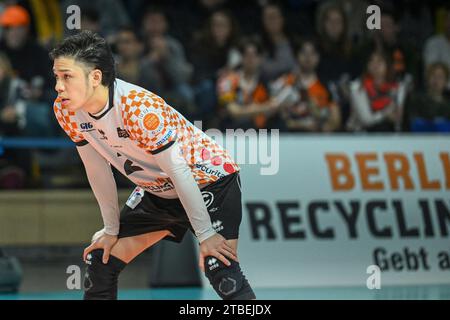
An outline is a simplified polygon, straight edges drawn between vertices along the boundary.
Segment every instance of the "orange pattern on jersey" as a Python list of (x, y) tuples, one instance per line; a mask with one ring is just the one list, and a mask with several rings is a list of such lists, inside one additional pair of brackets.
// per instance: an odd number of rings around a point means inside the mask
[(75, 113), (66, 109), (61, 106), (61, 98), (56, 98), (53, 108), (56, 117), (60, 126), (70, 138), (73, 142), (77, 143), (85, 140), (84, 136), (78, 132), (78, 124), (70, 118), (75, 116)]
[[(184, 117), (171, 107), (160, 97), (146, 90), (139, 92), (132, 90), (128, 95), (121, 97), (123, 123), (130, 134), (130, 138), (138, 143), (138, 146), (148, 152), (152, 152), (177, 139), (183, 156), (190, 167), (196, 181), (200, 184), (216, 181), (217, 177), (212, 174), (208, 174), (197, 167), (199, 164), (210, 163), (212, 158), (221, 157), (225, 160), (220, 163), (220, 165), (223, 171), (230, 173), (240, 170), (238, 166), (231, 158), (228, 153), (213, 140), (199, 130), (195, 130), (193, 125), (187, 121)], [(153, 125), (150, 129), (146, 129), (145, 122), (145, 116), (151, 114), (158, 118), (158, 124), (156, 129), (152, 131)], [(208, 151), (210, 157), (205, 157), (204, 149)], [(219, 166), (217, 162), (210, 167)]]
[(145, 116), (143, 120), (144, 126), (147, 130), (156, 130), (158, 127), (160, 123), (160, 122), (157, 115), (153, 113), (150, 113), (146, 115)]

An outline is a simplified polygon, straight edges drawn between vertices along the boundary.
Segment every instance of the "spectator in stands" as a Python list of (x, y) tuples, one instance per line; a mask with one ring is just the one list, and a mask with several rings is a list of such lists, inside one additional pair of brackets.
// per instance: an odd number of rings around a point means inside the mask
[(295, 59), (288, 33), (285, 27), (284, 15), (280, 7), (274, 4), (269, 4), (264, 6), (262, 12), (262, 18), (263, 28), (262, 32), (263, 40), (263, 47), (265, 52), (265, 56), (262, 67), (262, 76), (268, 81), (273, 80), (285, 73), (290, 72), (295, 68)]
[[(175, 5), (169, 7), (171, 12), (167, 11), (170, 15), (171, 21), (177, 21), (171, 27), (171, 34), (182, 40), (185, 47), (189, 47), (191, 39), (195, 39), (200, 36), (203, 31), (205, 23), (214, 12), (225, 9), (230, 11), (230, 1), (224, 0), (198, 0), (178, 1), (174, 0)], [(245, 6), (244, 3), (248, 1), (239, 1), (239, 7)]]
[(348, 22), (342, 8), (332, 1), (329, 1), (322, 4), (317, 11), (317, 33), (319, 37), (320, 57), (320, 63), (318, 67), (318, 71), (321, 76), (321, 80), (328, 84), (330, 82), (334, 82), (338, 83), (344, 81), (348, 81), (354, 74), (352, 59), (352, 44), (348, 36)]
[(420, 0), (404, 0), (402, 1), (396, 2), (397, 6), (397, 10), (401, 12), (400, 18), (398, 22), (400, 31), (398, 36), (403, 39), (415, 39), (410, 43), (416, 51), (423, 52), (424, 45), (427, 39), (433, 34), (434, 24), (431, 7), (435, 4)]
[[(20, 114), (17, 107), (18, 100), (17, 94), (19, 87), (19, 81), (14, 76), (12, 68), (8, 58), (4, 55), (0, 53), (0, 137), (15, 137), (20, 136), (22, 131), (20, 125)], [(24, 152), (14, 152), (10, 150), (5, 150), (0, 155), (0, 189), (6, 188), (7, 189), (20, 188), (24, 186), (25, 171), (19, 167), (26, 164), (26, 160)]]
[(0, 25), (4, 28), (3, 37), (0, 42), (0, 51), (4, 52), (11, 62), (13, 70), (18, 77), (27, 83), (26, 97), (32, 100), (48, 102), (52, 100), (54, 95), (52, 92), (51, 63), (46, 50), (35, 41), (29, 34), (30, 18), (29, 14), (23, 7), (17, 6), (11, 6), (6, 8), (0, 17)]
[[(389, 55), (389, 59), (392, 61), (393, 75), (394, 79), (399, 81), (406, 80), (410, 81), (411, 78), (417, 81), (419, 79), (419, 75), (420, 56), (414, 48), (409, 42), (409, 39), (400, 38), (399, 35), (400, 29), (397, 22), (398, 18), (394, 13), (393, 8), (386, 6), (381, 8), (381, 30), (370, 30), (373, 37), (364, 43), (358, 50), (357, 58), (353, 61), (367, 61), (367, 58), (375, 51), (382, 51)], [(362, 69), (360, 65), (359, 72)]]
[(141, 62), (143, 51), (143, 45), (132, 27), (122, 27), (116, 36), (115, 49), (117, 55), (116, 59), (117, 63), (117, 73), (118, 77), (128, 82), (133, 82), (143, 87), (142, 78), (144, 75), (142, 73)]
[[(366, 23), (368, 15), (366, 11), (370, 4), (374, 4), (364, 0), (332, 0), (336, 5), (340, 7), (345, 15), (346, 26), (347, 32), (347, 36), (353, 45), (358, 45), (366, 38), (368, 29), (367, 28)], [(321, 10), (320, 8), (317, 10)]]
[(242, 58), (242, 65), (237, 70), (227, 73), (219, 78), (217, 87), (221, 116), (223, 116), (225, 121), (221, 125), (222, 129), (231, 128), (241, 128), (243, 129), (254, 128), (258, 129), (271, 127), (275, 125), (273, 121), (279, 110), (278, 106), (274, 99), (270, 99), (267, 85), (261, 76), (262, 50), (260, 42), (255, 38), (244, 38), (240, 43), (239, 48)]
[(182, 112), (190, 118), (194, 110), (194, 94), (189, 84), (193, 71), (192, 65), (187, 61), (183, 47), (180, 42), (168, 34), (168, 22), (165, 14), (161, 9), (157, 8), (151, 7), (145, 13), (142, 23), (143, 36), (146, 48), (145, 56), (141, 65), (143, 78), (141, 80), (143, 86), (159, 95), (167, 97), (169, 103), (176, 106)]
[(357, 74), (355, 59), (353, 56), (352, 43), (348, 35), (348, 27), (349, 21), (342, 7), (335, 1), (329, 1), (323, 3), (318, 9), (316, 14), (317, 28), (317, 33), (319, 36), (320, 60), (318, 70), (321, 80), (330, 91), (334, 101), (340, 105), (343, 124), (347, 120), (350, 112), (349, 99), (348, 84)]
[(7, 1), (2, 1), (4, 5), (21, 5), (30, 15), (30, 22), (29, 31), (30, 35), (36, 39), (38, 43), (47, 49), (51, 48), (55, 43), (55, 41), (61, 40), (63, 35), (64, 23), (63, 19), (67, 16), (66, 12), (63, 16), (60, 7), (60, 0), (48, 0), (44, 1), (28, 0), (5, 0)]
[[(428, 39), (425, 44), (423, 55), (424, 63), (426, 68), (430, 65), (436, 62), (441, 62), (445, 64), (450, 70), (450, 4), (446, 8), (445, 12), (444, 33), (435, 35)], [(450, 90), (450, 79), (447, 86)]]
[(19, 99), (18, 94), (20, 90), (20, 80), (14, 77), (14, 74), (8, 58), (4, 55), (0, 53), (0, 135), (5, 136), (19, 136), (21, 131), (19, 123), (20, 117), (20, 113), (15, 106)]
[(195, 72), (193, 80), (197, 106), (199, 107), (199, 117), (204, 120), (213, 117), (215, 109), (217, 105), (217, 97), (215, 93), (216, 83), (218, 77), (235, 67), (240, 63), (240, 58), (236, 46), (238, 34), (238, 26), (234, 19), (228, 11), (222, 10), (214, 12), (208, 19), (203, 32), (194, 39), (193, 44), (189, 52), (190, 56), (190, 60), (193, 64)]
[[(114, 43), (114, 37), (121, 26), (130, 25), (131, 22), (121, 0), (62, 0), (60, 8), (63, 16), (67, 16), (66, 9), (72, 5), (76, 5), (80, 7), (81, 11), (81, 17), (83, 17), (86, 12), (98, 12), (99, 16), (100, 33), (106, 37), (110, 43)], [(68, 30), (66, 26), (64, 30), (65, 37), (78, 31), (76, 30)], [(91, 30), (90, 26), (84, 29)]]
[(356, 80), (350, 83), (351, 114), (347, 124), (348, 131), (389, 132), (399, 130), (401, 125), (402, 109), (406, 90), (405, 83), (395, 80), (390, 56), (382, 52), (376, 51), (369, 57), (364, 74)]
[(446, 64), (440, 62), (436, 62), (428, 65), (426, 76), (426, 90), (411, 95), (405, 103), (404, 130), (409, 131), (421, 132), (426, 131), (432, 131), (450, 132), (450, 98), (445, 93), (445, 87), (449, 80), (449, 69)]
[(0, 24), (4, 29), (3, 37), (0, 42), (0, 51), (4, 53), (10, 61), (15, 75), (20, 79), (22, 83), (20, 93), (21, 97), (25, 100), (25, 117), (26, 124), (24, 129), (27, 135), (53, 135), (57, 128), (57, 124), (51, 120), (48, 107), (54, 98), (53, 83), (51, 68), (51, 63), (47, 51), (40, 45), (36, 41), (29, 33), (30, 17), (28, 13), (23, 7), (17, 6), (8, 6), (0, 16)]
[[(86, 6), (88, 7), (82, 7), (81, 10), (82, 13), (81, 18), (81, 30), (89, 30), (96, 33), (103, 35), (104, 33), (101, 27), (100, 12), (96, 7), (90, 6)], [(114, 36), (109, 38), (109, 40), (114, 39), (115, 41), (115, 34)]]
[(298, 43), (295, 50), (299, 69), (295, 72), (286, 74), (275, 81), (271, 86), (271, 92), (275, 99), (282, 107), (282, 115), (288, 131), (315, 132), (330, 132), (338, 130), (340, 126), (340, 111), (338, 105), (333, 101), (329, 92), (326, 87), (320, 80), (317, 73), (317, 67), (320, 61), (320, 56), (317, 43), (313, 38), (305, 38)]

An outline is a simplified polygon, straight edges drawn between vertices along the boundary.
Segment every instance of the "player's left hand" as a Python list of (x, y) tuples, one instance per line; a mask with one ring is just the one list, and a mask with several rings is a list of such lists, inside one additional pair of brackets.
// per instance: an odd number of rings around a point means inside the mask
[(89, 245), (84, 251), (83, 256), (83, 260), (86, 261), (86, 258), (88, 254), (92, 251), (96, 249), (102, 249), (104, 250), (102, 260), (105, 265), (108, 262), (110, 253), (113, 247), (116, 243), (118, 241), (118, 237), (116, 236), (110, 235), (105, 233), (99, 238)]
[(214, 256), (228, 266), (231, 265), (230, 261), (227, 259), (232, 259), (238, 262), (237, 255), (234, 249), (229, 243), (221, 234), (216, 234), (203, 241), (200, 245), (200, 250), (199, 265), (200, 269), (204, 272), (204, 257), (210, 256)]

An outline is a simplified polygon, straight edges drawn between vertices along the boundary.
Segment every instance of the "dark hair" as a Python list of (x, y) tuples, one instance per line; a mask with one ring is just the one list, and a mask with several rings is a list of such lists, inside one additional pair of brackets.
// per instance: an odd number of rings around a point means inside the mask
[(282, 31), (290, 45), (292, 45), (292, 36), (290, 30), (288, 29), (286, 17), (284, 10), (280, 3), (276, 1), (270, 1), (262, 7), (260, 14), (260, 21), (262, 33), (262, 43), (263, 49), (267, 52), (269, 57), (274, 59), (275, 55), (276, 47), (272, 41), (268, 33), (264, 24), (264, 20), (263, 18), (265, 10), (270, 7), (275, 8), (279, 11), (284, 21)]
[(364, 73), (366, 77), (369, 73), (369, 64), (372, 58), (377, 55), (381, 57), (385, 62), (387, 71), (386, 78), (385, 80), (388, 82), (391, 82), (395, 80), (394, 78), (394, 74), (392, 66), (393, 64), (392, 58), (386, 51), (382, 50), (375, 50), (369, 54), (365, 62), (365, 69)]
[(255, 47), (256, 50), (259, 55), (263, 54), (263, 50), (261, 42), (258, 36), (254, 35), (250, 35), (252, 36), (245, 36), (240, 39), (238, 43), (238, 49), (241, 54), (244, 55), (247, 48), (251, 46)]
[(318, 40), (315, 36), (304, 36), (300, 37), (296, 37), (292, 42), (293, 44), (293, 51), (295, 56), (297, 57), (299, 53), (303, 48), (306, 44), (311, 44), (314, 48), (317, 53), (321, 52), (320, 51), (320, 48)]
[(98, 9), (96, 7), (92, 6), (89, 5), (89, 6), (82, 7), (81, 10), (83, 19), (86, 19), (93, 22), (98, 23), (100, 22), (100, 13)]
[(160, 15), (164, 17), (167, 21), (167, 16), (166, 12), (162, 6), (154, 5), (149, 5), (143, 9), (143, 17), (141, 18), (147, 17), (145, 16), (153, 14), (157, 15)]
[(199, 35), (199, 38), (202, 43), (210, 49), (216, 47), (216, 44), (212, 32), (213, 17), (220, 14), (226, 17), (230, 24), (230, 33), (226, 42), (225, 47), (229, 48), (236, 45), (239, 33), (240, 33), (239, 26), (238, 22), (233, 14), (230, 10), (226, 9), (218, 9), (211, 12), (208, 17), (202, 31)]
[(141, 41), (143, 40), (137, 31), (132, 25), (124, 24), (126, 25), (121, 25), (118, 29), (116, 33), (116, 35), (123, 32), (124, 33), (132, 33), (136, 40)]
[[(351, 43), (348, 37), (348, 28), (349, 22), (344, 10), (342, 6), (335, 2), (326, 2), (321, 5), (317, 11), (316, 16), (316, 31), (319, 37), (321, 49), (328, 52), (332, 51), (336, 44), (339, 49), (340, 49), (345, 56), (349, 56), (351, 51)], [(331, 11), (336, 11), (341, 15), (343, 22), (343, 30), (337, 43), (333, 43), (329, 37), (325, 30), (325, 23), (329, 16)]]
[(94, 69), (99, 69), (102, 73), (102, 85), (107, 86), (113, 85), (116, 76), (115, 71), (115, 62), (110, 48), (105, 39), (90, 31), (85, 30), (66, 38), (53, 49), (50, 53), (51, 60), (53, 60), (59, 57), (69, 57), (85, 64)]

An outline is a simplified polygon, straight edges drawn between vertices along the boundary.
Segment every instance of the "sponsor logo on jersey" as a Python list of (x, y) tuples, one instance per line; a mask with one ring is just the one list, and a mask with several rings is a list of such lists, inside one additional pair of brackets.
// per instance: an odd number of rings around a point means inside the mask
[(195, 164), (196, 168), (210, 175), (213, 175), (218, 177), (219, 178), (225, 177), (225, 174), (224, 174), (218, 170), (213, 169), (201, 164)]
[(80, 126), (81, 132), (87, 132), (95, 130), (92, 123), (90, 122), (86, 122), (88, 123), (81, 123)]
[(129, 133), (125, 130), (120, 128), (121, 127), (117, 127), (117, 133), (119, 138), (128, 138), (130, 137)]
[(165, 192), (168, 191), (176, 189), (170, 179), (166, 178), (158, 178), (154, 181), (150, 182), (136, 182), (139, 186), (147, 191), (157, 193)]
[(135, 172), (139, 171), (143, 171), (144, 169), (138, 166), (132, 164), (134, 163), (131, 160), (127, 159), (124, 164), (124, 169), (127, 176)]
[(144, 128), (150, 132), (150, 133), (155, 134), (159, 132), (163, 129), (164, 125), (164, 121), (161, 115), (160, 115), (153, 110), (151, 109), (143, 109), (139, 115), (138, 117), (140, 124), (141, 127)]
[(156, 143), (156, 146), (159, 146), (168, 140), (172, 135), (173, 131), (171, 130), (169, 130), (167, 134), (166, 132), (166, 134), (161, 140)]
[(207, 208), (213, 203), (214, 199), (214, 194), (212, 192), (206, 191), (205, 191), (200, 192), (202, 193), (203, 199)]
[(108, 140), (108, 138), (106, 136), (104, 131), (100, 129), (98, 129), (98, 131), (101, 135), (100, 140)]
[(160, 120), (157, 114), (153, 113), (149, 113), (144, 116), (143, 121), (144, 127), (148, 130), (152, 131), (156, 130), (159, 126), (161, 121)]

